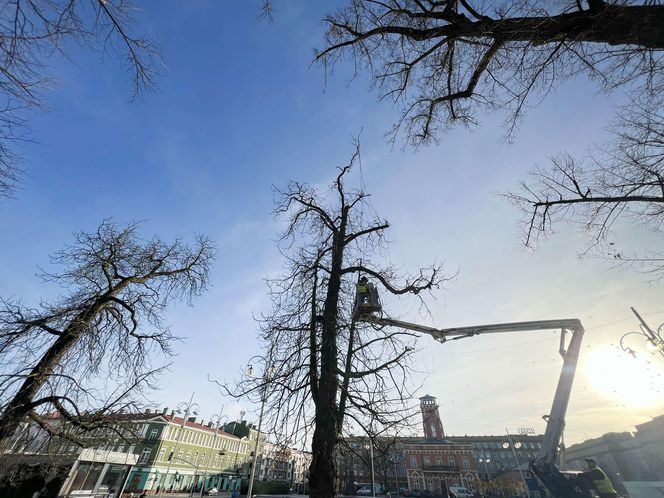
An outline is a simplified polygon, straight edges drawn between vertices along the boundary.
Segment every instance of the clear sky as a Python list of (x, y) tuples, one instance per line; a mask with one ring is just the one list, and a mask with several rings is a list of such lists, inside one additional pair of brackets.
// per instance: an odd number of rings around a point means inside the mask
[[(404, 301), (389, 314), (444, 327), (520, 320), (579, 317), (588, 329), (567, 423), (568, 443), (613, 430), (626, 430), (664, 411), (661, 368), (639, 372), (638, 362), (626, 362), (603, 351), (623, 333), (637, 328), (628, 308), (635, 305), (655, 326), (664, 321), (663, 287), (642, 274), (609, 268), (605, 262), (576, 257), (583, 244), (577, 231), (563, 228), (537, 252), (522, 250), (518, 239), (517, 212), (496, 193), (515, 187), (526, 171), (560, 151), (583, 152), (592, 141), (602, 142), (615, 103), (584, 81), (569, 82), (528, 113), (514, 144), (502, 142), (501, 116), (490, 116), (475, 130), (458, 129), (442, 137), (440, 144), (416, 152), (389, 146), (383, 135), (395, 120), (398, 112), (389, 102), (379, 103), (362, 78), (349, 83), (352, 73), (343, 66), (325, 83), (321, 67), (311, 66), (312, 48), (321, 44), (323, 29), (320, 20), (333, 4), (298, 0), (278, 3), (275, 23), (257, 22), (258, 2), (176, 1), (142, 2), (137, 25), (161, 38), (166, 66), (157, 91), (138, 102), (129, 102), (130, 84), (120, 62), (73, 47), (72, 61), (52, 59), (52, 73), (60, 83), (48, 99), (51, 110), (31, 119), (37, 143), (24, 146), (25, 166), (30, 174), (14, 200), (1, 201), (0, 220), (4, 235), (0, 251), (0, 296), (17, 296), (33, 304), (55, 292), (34, 278), (37, 265), (47, 265), (47, 256), (70, 241), (73, 231), (94, 229), (102, 219), (112, 217), (117, 221), (144, 220), (143, 231), (169, 238), (203, 232), (216, 240), (220, 250), (210, 289), (192, 308), (178, 306), (168, 315), (175, 334), (187, 337), (154, 398), (170, 408), (188, 398), (193, 388), (205, 418), (213, 414), (223, 402), (230, 417), (255, 407), (222, 399), (207, 377), (230, 380), (258, 350), (253, 316), (266, 308), (264, 277), (277, 273), (281, 263), (273, 242), (278, 226), (272, 216), (272, 186), (292, 179), (324, 185), (352, 153), (351, 138), (362, 130), (362, 176), (377, 211), (392, 222), (390, 259), (408, 269), (440, 260), (458, 277), (437, 295), (430, 317), (422, 317)], [(538, 332), (475, 338), (444, 346), (422, 337), (423, 391), (438, 397), (446, 431), (451, 434), (498, 434), (526, 426), (542, 432), (560, 368), (555, 334)], [(631, 229), (625, 232), (635, 245), (654, 243), (650, 236)]]

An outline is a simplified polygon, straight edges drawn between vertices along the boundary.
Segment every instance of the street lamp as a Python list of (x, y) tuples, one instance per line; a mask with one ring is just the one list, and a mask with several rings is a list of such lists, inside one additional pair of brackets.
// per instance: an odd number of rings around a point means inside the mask
[[(202, 497), (205, 490), (206, 480), (209, 468), (212, 461), (213, 453), (217, 451), (216, 446), (216, 442), (221, 424), (222, 419), (224, 418), (228, 421), (228, 415), (222, 415), (223, 409), (223, 404), (218, 415), (214, 415), (210, 420), (210, 422), (215, 422), (215, 432), (214, 437), (212, 443), (212, 451), (210, 452), (208, 461), (204, 473), (201, 487), (200, 496)], [(223, 451), (219, 451), (219, 455), (223, 455)]]
[(398, 465), (404, 463), (404, 459), (402, 459), (398, 458), (395, 453), (390, 461), (390, 463), (394, 465), (395, 479), (395, 484), (396, 488), (395, 493), (399, 495), (399, 491), (398, 470)]
[(664, 356), (664, 341), (663, 332), (664, 324), (660, 325), (656, 331), (649, 327), (645, 321), (635, 309), (634, 307), (630, 307), (631, 310), (639, 321), (639, 325), (640, 331), (636, 332), (629, 332), (623, 335), (620, 339), (620, 346), (623, 351), (635, 357), (636, 353), (634, 349), (624, 344), (624, 340), (631, 335), (637, 335), (645, 338), (646, 348), (653, 354), (658, 353), (662, 356)]
[(491, 461), (491, 458), (487, 457), (484, 456), (484, 452), (482, 452), (482, 457), (478, 458), (479, 463), (484, 463), (486, 475), (487, 485), (487, 489), (491, 488), (490, 487), (490, 481), (491, 481), (489, 472), (488, 465)]
[(509, 432), (506, 427), (507, 441), (502, 444), (502, 447), (506, 449), (511, 447), (512, 451), (517, 467), (520, 476), (526, 491), (527, 496), (530, 498), (530, 494), (528, 486), (522, 471), (520, 465), (517, 455), (516, 449), (520, 449), (522, 447), (522, 443), (518, 441), (514, 442), (511, 438)]
[(159, 498), (163, 497), (164, 490), (174, 457), (175, 455), (185, 427), (187, 419), (192, 412), (195, 416), (200, 408), (198, 404), (193, 402), (194, 392), (192, 392), (189, 402), (183, 402), (178, 405), (176, 413), (182, 413), (184, 410), (184, 416), (181, 424), (181, 428), (177, 435), (174, 448), (169, 456), (169, 462), (164, 478), (163, 485), (159, 494)]
[(372, 496), (375, 498), (375, 479), (374, 462), (373, 441), (370, 435), (369, 438), (369, 444), (365, 445), (365, 449), (368, 449), (370, 454), (370, 461), (371, 481), (371, 486)]
[(490, 476), (489, 472), (488, 465), (491, 461), (491, 459), (489, 458), (481, 457), (477, 460), (481, 463), (484, 463), (487, 480), (488, 483), (490, 480)]
[[(254, 448), (254, 452), (251, 472), (247, 495), (250, 498), (252, 497), (253, 485), (256, 468), (261, 427), (265, 404), (267, 399), (267, 387), (270, 380), (273, 376), (275, 372), (275, 368), (265, 357), (257, 355), (250, 359), (246, 371), (246, 377), (253, 379), (260, 379), (261, 383), (259, 390), (261, 400), (261, 404), (258, 427)], [(252, 361), (255, 359), (261, 360), (261, 361), (265, 366), (263, 373), (258, 377), (253, 377), (253, 368)]]

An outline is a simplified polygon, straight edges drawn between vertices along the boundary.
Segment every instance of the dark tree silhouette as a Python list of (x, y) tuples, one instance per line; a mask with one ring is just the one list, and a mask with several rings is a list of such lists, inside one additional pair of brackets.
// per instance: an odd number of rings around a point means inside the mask
[(244, 377), (235, 388), (227, 390), (235, 396), (254, 395), (265, 401), (268, 431), (282, 438), (289, 447), (311, 438), (313, 458), (309, 480), (311, 497), (334, 497), (337, 474), (335, 452), (343, 434), (372, 430), (376, 432), (396, 431), (411, 415), (412, 387), (409, 382), (416, 335), (402, 330), (387, 330), (354, 321), (352, 313), (358, 275), (367, 276), (389, 294), (396, 296), (409, 294), (418, 295), (437, 287), (445, 280), (438, 265), (419, 271), (412, 277), (405, 276), (378, 255), (384, 246), (388, 222), (374, 214), (365, 191), (348, 187), (349, 176), (359, 154), (358, 147), (349, 164), (343, 167), (327, 192), (291, 180), (284, 189), (276, 189), (277, 201), (276, 214), (289, 220), (279, 242), (287, 265), (282, 276), (269, 280), (273, 311), (261, 321), (261, 338), (267, 351), (261, 370), (266, 373), (257, 379)]
[(171, 354), (174, 337), (162, 320), (171, 301), (182, 299), (189, 302), (207, 287), (208, 270), (214, 255), (213, 245), (205, 237), (198, 237), (191, 247), (179, 241), (167, 243), (157, 238), (146, 240), (139, 237), (136, 224), (121, 226), (105, 220), (95, 233), (77, 233), (74, 244), (55, 254), (51, 260), (63, 269), (56, 273), (42, 272), (43, 280), (61, 285), (65, 293), (59, 298), (32, 308), (14, 300), (0, 300), (0, 361), (3, 365), (0, 378), (0, 446), (6, 443), (23, 421), (29, 421), (56, 436), (68, 437), (44, 415), (55, 411), (74, 433), (99, 428), (109, 416), (112, 422), (118, 414), (132, 411), (161, 368), (152, 366), (153, 358)]
[(549, 167), (536, 169), (527, 181), (522, 182), (521, 190), (506, 195), (523, 211), (522, 225), (524, 245), (533, 247), (542, 236), (552, 233), (557, 222), (567, 222), (581, 227), (589, 242), (585, 251), (610, 259), (618, 265), (637, 267), (660, 278), (664, 275), (664, 252), (657, 247), (635, 254), (615, 243), (611, 236), (621, 220), (640, 225), (660, 236), (664, 225), (664, 115), (660, 106), (649, 101), (645, 104), (634, 102), (624, 109), (612, 130), (615, 139), (605, 147), (596, 147), (585, 158), (576, 158), (566, 153), (553, 158)]
[(484, 2), (468, 0), (350, 0), (347, 5), (323, 20), (327, 25), (326, 45), (316, 52), (316, 60), (331, 68), (339, 59), (349, 57), (358, 72), (368, 72), (381, 97), (401, 102), (403, 113), (393, 132), (403, 129), (408, 140), (415, 145), (435, 140), (441, 131), (454, 124), (472, 124), (489, 111), (500, 110), (507, 113), (508, 136), (514, 130), (528, 101), (543, 97), (554, 87), (569, 77), (585, 73), (607, 91), (637, 86), (657, 92), (662, 90), (662, 51), (664, 47), (664, 6), (652, 2), (587, 0), (544, 2), (528, 0)]

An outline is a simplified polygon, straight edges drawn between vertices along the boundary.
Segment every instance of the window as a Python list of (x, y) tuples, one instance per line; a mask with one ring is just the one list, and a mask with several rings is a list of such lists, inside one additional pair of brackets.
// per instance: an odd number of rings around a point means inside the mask
[(183, 458), (183, 449), (178, 450), (177, 459), (178, 462), (182, 462)]
[(200, 465), (204, 465), (206, 460), (206, 452), (203, 452), (202, 455), (201, 462), (200, 460)]
[(463, 462), (463, 468), (465, 469), (469, 469), (470, 467), (469, 458), (466, 456), (464, 456), (462, 460)]
[(437, 434), (435, 424), (431, 424), (430, 428), (431, 430), (432, 438), (436, 439), (437, 438)]
[(149, 448), (144, 448), (137, 462), (142, 464), (147, 463), (151, 453), (151, 449)]
[(453, 456), (449, 456), (448, 459), (448, 465), (451, 466), (455, 466), (456, 464), (455, 458)]
[(436, 465), (440, 466), (444, 465), (443, 464), (442, 456), (436, 456)]
[(424, 456), (424, 464), (426, 465), (430, 465), (430, 457), (428, 456)]
[(412, 457), (411, 455), (411, 467), (417, 467), (417, 457), (413, 455)]
[(124, 451), (125, 446), (123, 445), (119, 445), (116, 451), (120, 453), (123, 453)]
[(129, 455), (130, 454), (133, 454), (135, 450), (135, 445), (131, 445), (128, 450)]
[(166, 452), (166, 448), (164, 447), (162, 447), (160, 451), (158, 459), (159, 461), (163, 461), (164, 460), (164, 456)]
[(194, 454), (193, 464), (195, 467), (198, 463), (199, 452), (197, 450)]
[(190, 462), (191, 460), (191, 451), (189, 451), (191, 450), (187, 451), (185, 459), (186, 462)]
[(158, 429), (152, 429), (150, 432), (148, 439), (150, 441), (154, 441), (157, 439), (158, 433), (159, 432)]

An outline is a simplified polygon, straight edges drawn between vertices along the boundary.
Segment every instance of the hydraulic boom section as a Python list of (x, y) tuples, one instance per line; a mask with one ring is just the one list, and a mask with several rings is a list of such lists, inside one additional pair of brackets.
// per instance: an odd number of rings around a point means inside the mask
[[(587, 498), (584, 494), (556, 468), (554, 464), (564, 428), (566, 413), (570, 397), (584, 331), (581, 321), (576, 319), (543, 320), (482, 325), (441, 329), (394, 319), (382, 316), (382, 307), (375, 286), (362, 277), (358, 283), (354, 314), (355, 320), (385, 326), (393, 326), (428, 334), (441, 343), (475, 336), (480, 334), (561, 329), (559, 352), (564, 361), (550, 412), (543, 417), (547, 423), (541, 449), (537, 459), (530, 463), (531, 470), (549, 490), (557, 498)], [(566, 340), (568, 333), (572, 333), (568, 343)]]

